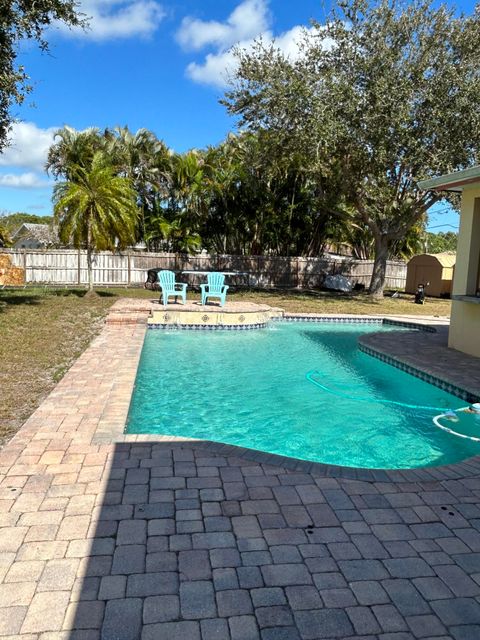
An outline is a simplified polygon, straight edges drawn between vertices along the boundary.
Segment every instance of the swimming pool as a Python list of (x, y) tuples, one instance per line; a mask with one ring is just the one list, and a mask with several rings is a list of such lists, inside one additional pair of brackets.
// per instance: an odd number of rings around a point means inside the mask
[[(244, 332), (209, 331), (147, 331), (127, 423), (127, 433), (163, 434), (216, 441), (317, 462), (368, 468), (409, 468), (452, 463), (480, 453), (480, 445), (451, 435), (435, 427), (432, 421), (435, 412), (424, 409), (414, 409), (387, 403), (391, 401), (441, 408), (457, 408), (465, 404), (463, 400), (357, 350), (357, 340), (362, 334), (384, 330), (379, 325), (299, 322), (291, 323), (277, 322), (267, 329)], [(306, 378), (306, 373), (317, 370), (315, 377), (334, 393), (321, 389)]]

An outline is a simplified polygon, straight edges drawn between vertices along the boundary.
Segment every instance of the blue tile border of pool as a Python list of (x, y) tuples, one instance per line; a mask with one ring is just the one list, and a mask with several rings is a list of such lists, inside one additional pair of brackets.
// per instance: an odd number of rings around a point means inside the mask
[(436, 332), (435, 328), (430, 326), (412, 322), (402, 321), (379, 317), (365, 317), (357, 318), (353, 317), (331, 316), (306, 316), (290, 314), (284, 316), (272, 317), (268, 322), (240, 325), (185, 324), (159, 323), (151, 323), (147, 324), (147, 328), (151, 330), (157, 329), (200, 330), (225, 330), (236, 331), (262, 329), (267, 327), (270, 322), (296, 322), (319, 323), (360, 324), (385, 324), (429, 332)]
[[(303, 473), (310, 473), (316, 476), (338, 478), (356, 481), (373, 482), (423, 483), (451, 480), (480, 475), (480, 455), (460, 462), (442, 466), (407, 469), (371, 469), (340, 466), (306, 460), (265, 452), (224, 443), (202, 440), (170, 440), (163, 438), (159, 440), (157, 435), (124, 434), (119, 438), (113, 438), (120, 448), (123, 442), (129, 447), (134, 437), (136, 446), (149, 446), (153, 443), (162, 444), (171, 448), (199, 448), (206, 449), (217, 455), (232, 456), (268, 465), (276, 465), (294, 472)], [(436, 333), (435, 327), (419, 323), (376, 317), (368, 317), (358, 318), (352, 317), (306, 316), (292, 314), (272, 319), (273, 321), (330, 323), (383, 324)], [(359, 349), (366, 354), (384, 361), (468, 401), (470, 392), (455, 386), (372, 348), (359, 344)], [(267, 322), (255, 325), (238, 326), (192, 325), (177, 327), (181, 329), (208, 330), (244, 330), (267, 327)], [(99, 434), (94, 440), (102, 443), (113, 440)], [(149, 325), (149, 328), (172, 329), (171, 325)]]
[(464, 400), (469, 403), (477, 401), (477, 397), (469, 391), (455, 385), (430, 374), (380, 351), (372, 347), (362, 344), (361, 337), (358, 343), (358, 349), (363, 352), (403, 371), (420, 379)]
[(159, 329), (164, 330), (179, 330), (186, 331), (190, 330), (197, 331), (211, 331), (215, 330), (232, 331), (241, 331), (267, 328), (267, 323), (260, 323), (241, 325), (223, 325), (201, 324), (184, 324), (186, 325), (176, 324), (151, 323), (146, 325), (149, 330), (155, 330)]
[(298, 322), (321, 323), (359, 324), (383, 324), (383, 318), (379, 317), (363, 317), (357, 318), (353, 317), (331, 316), (307, 316), (288, 314), (282, 317), (271, 318), (273, 322)]
[(403, 321), (386, 318), (383, 319), (383, 324), (402, 327), (426, 332), (435, 333), (437, 332), (436, 328), (430, 325), (412, 322), (407, 321)]
[(404, 321), (380, 317), (360, 317), (360, 318), (344, 316), (306, 316), (300, 315), (288, 314), (283, 317), (272, 318), (272, 321), (303, 322), (322, 323), (360, 324), (384, 324), (394, 326), (435, 333), (436, 329), (429, 325), (408, 321)]

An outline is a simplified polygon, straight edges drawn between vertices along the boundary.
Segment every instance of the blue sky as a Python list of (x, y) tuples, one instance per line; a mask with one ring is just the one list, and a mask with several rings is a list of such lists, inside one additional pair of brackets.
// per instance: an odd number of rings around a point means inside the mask
[[(225, 87), (224, 70), (231, 62), (230, 47), (237, 42), (246, 45), (261, 34), (267, 39), (274, 37), (285, 51), (293, 52), (300, 26), (308, 26), (310, 18), (324, 21), (325, 3), (318, 0), (212, 0), (171, 2), (166, 0), (79, 0), (83, 11), (91, 18), (89, 31), (70, 32), (61, 27), (50, 31), (48, 36), (51, 46), (50, 55), (41, 54), (34, 46), (26, 46), (19, 57), (33, 80), (34, 89), (24, 104), (13, 112), (19, 121), (14, 127), (11, 146), (0, 155), (0, 212), (25, 211), (42, 215), (51, 214), (51, 184), (43, 170), (46, 154), (55, 130), (66, 124), (77, 128), (128, 125), (133, 132), (142, 126), (153, 131), (171, 147), (178, 151), (219, 143), (236, 124), (218, 102)], [(458, 226), (458, 215), (440, 204), (432, 214), (430, 224), (440, 230)], [(464, 0), (462, 8), (471, 13), (474, 0)]]

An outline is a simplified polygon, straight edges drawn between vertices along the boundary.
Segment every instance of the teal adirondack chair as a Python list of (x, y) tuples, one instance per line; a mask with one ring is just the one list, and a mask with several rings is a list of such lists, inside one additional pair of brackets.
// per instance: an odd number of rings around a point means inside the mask
[(207, 284), (200, 284), (201, 292), (201, 304), (204, 305), (210, 297), (220, 298), (220, 305), (224, 306), (227, 291), (229, 287), (224, 284), (225, 276), (220, 273), (215, 272), (207, 274)]
[(168, 305), (168, 297), (175, 296), (175, 302), (177, 301), (177, 297), (181, 297), (184, 305), (186, 302), (186, 294), (187, 284), (175, 282), (175, 276), (174, 272), (167, 270), (158, 271), (158, 279), (161, 289), (161, 298), (163, 305)]

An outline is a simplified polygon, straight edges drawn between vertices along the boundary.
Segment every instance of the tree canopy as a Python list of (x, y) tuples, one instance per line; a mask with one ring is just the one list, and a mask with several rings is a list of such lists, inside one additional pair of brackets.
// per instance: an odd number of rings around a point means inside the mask
[(6, 247), (10, 246), (11, 242), (11, 239), (9, 231), (6, 226), (4, 226), (0, 221), (0, 247)]
[(300, 56), (290, 59), (273, 45), (266, 46), (260, 40), (251, 51), (237, 49), (238, 65), (231, 88), (223, 101), (230, 113), (241, 117), (241, 125), (254, 132), (270, 132), (275, 154), (299, 154), (307, 161), (312, 176), (323, 190), (331, 179), (337, 188), (336, 212), (341, 216), (349, 215), (352, 225), (368, 228), (374, 242), (375, 262), (370, 291), (375, 295), (383, 295), (386, 261), (393, 245), (406, 238), (410, 230), (422, 221), (428, 208), (442, 196), (418, 190), (417, 180), (463, 168), (478, 162), (480, 144), (480, 11), (478, 6), (472, 16), (459, 15), (444, 6), (436, 7), (428, 0), (415, 0), (409, 4), (396, 0), (382, 0), (375, 4), (363, 0), (341, 0), (325, 24), (314, 23), (305, 34)]
[(456, 232), (449, 231), (447, 232), (439, 232), (437, 233), (427, 232), (425, 239), (425, 251), (429, 253), (455, 252), (457, 247), (458, 236)]
[(22, 224), (26, 223), (43, 224), (48, 225), (52, 223), (53, 218), (50, 216), (42, 216), (21, 212), (15, 212), (17, 213), (8, 214), (0, 216), (0, 223), (11, 233), (18, 229)]
[[(416, 181), (479, 163), (480, 121), (480, 7), (468, 16), (426, 0), (376, 0), (340, 0), (326, 20), (306, 28), (298, 55), (288, 57), (275, 46), (259, 41), (248, 50), (236, 49), (238, 67), (222, 103), (241, 121), (238, 133), (207, 149), (176, 153), (146, 128), (133, 133), (126, 127), (78, 131), (68, 126), (58, 131), (48, 156), (47, 170), (63, 184), (55, 190), (56, 217), (80, 245), (88, 240), (65, 220), (76, 213), (80, 230), (87, 210), (101, 214), (92, 204), (85, 206), (80, 191), (94, 186), (103, 195), (115, 184), (126, 190), (120, 208), (109, 207), (110, 222), (104, 225), (91, 249), (113, 246), (144, 241), (148, 249), (184, 252), (202, 249), (220, 253), (315, 256), (327, 247), (348, 245), (355, 257), (376, 259), (370, 291), (377, 296), (383, 293), (387, 257), (407, 257), (423, 249), (426, 236), (430, 251), (453, 245), (453, 238), (425, 235), (426, 210), (443, 195), (420, 191)], [(72, 0), (43, 0), (35, 4), (0, 0), (0, 150), (5, 143), (14, 102), (20, 103), (29, 88), (25, 70), (16, 64), (20, 41), (31, 38), (46, 50), (45, 29), (57, 19), (72, 27), (84, 23)], [(137, 213), (128, 218), (126, 237), (112, 223), (114, 216), (120, 224), (133, 201)], [(10, 220), (43, 222), (47, 219), (15, 214), (2, 222), (11, 229)]]
[[(348, 250), (355, 258), (372, 259), (375, 252), (375, 240), (368, 226), (358, 219), (345, 191), (342, 172), (332, 164), (328, 172), (311, 166), (307, 152), (271, 154), (271, 148), (278, 143), (273, 132), (264, 130), (231, 134), (219, 145), (202, 150), (191, 150), (181, 154), (172, 152), (153, 132), (143, 129), (134, 133), (125, 127), (101, 130), (92, 128), (81, 131), (65, 127), (58, 131), (48, 156), (47, 169), (54, 176), (64, 181), (64, 189), (70, 184), (77, 185), (80, 173), (91, 173), (93, 158), (100, 154), (109, 167), (111, 177), (118, 177), (128, 181), (133, 191), (138, 213), (130, 243), (144, 242), (148, 249), (190, 253), (203, 249), (211, 252), (244, 255), (284, 255), (319, 256), (326, 249)], [(389, 243), (389, 257), (405, 258), (422, 251), (425, 234), (425, 218), (421, 218), (403, 237)], [(85, 241), (80, 239), (79, 246), (85, 246)], [(110, 246), (119, 247), (117, 240)]]

